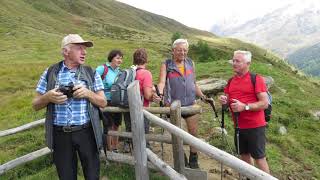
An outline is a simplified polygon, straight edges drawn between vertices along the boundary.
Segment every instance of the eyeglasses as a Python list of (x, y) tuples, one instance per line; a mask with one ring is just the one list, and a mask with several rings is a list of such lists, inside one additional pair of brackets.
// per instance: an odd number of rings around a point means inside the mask
[(181, 53), (182, 52), (187, 53), (188, 51), (188, 49), (174, 49), (174, 51)]
[(238, 59), (232, 59), (228, 61), (230, 64), (242, 64), (246, 62), (244, 61), (242, 61)]

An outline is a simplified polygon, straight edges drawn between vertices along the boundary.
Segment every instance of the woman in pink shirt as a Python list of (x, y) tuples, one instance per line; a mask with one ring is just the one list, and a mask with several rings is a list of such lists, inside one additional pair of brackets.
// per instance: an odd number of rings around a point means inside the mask
[(139, 81), (140, 89), (141, 96), (143, 97), (143, 105), (144, 107), (148, 107), (151, 100), (152, 100), (153, 94), (153, 88), (152, 75), (150, 71), (146, 69), (146, 65), (148, 61), (148, 58), (146, 50), (144, 48), (140, 48), (135, 51), (133, 55), (133, 64), (137, 66), (136, 76), (136, 80), (138, 80)]
[[(146, 50), (143, 48), (139, 48), (134, 52), (133, 57), (133, 64), (137, 66), (136, 74), (136, 78), (139, 82), (140, 87), (140, 91), (143, 101), (143, 105), (144, 107), (148, 107), (150, 103), (151, 100), (152, 102), (153, 94), (155, 93), (153, 90), (153, 86), (152, 75), (150, 71), (146, 69), (146, 65), (148, 62), (148, 58)], [(150, 124), (149, 120), (145, 119), (144, 120), (145, 133), (149, 135), (149, 130)], [(146, 146), (151, 149), (149, 142), (147, 142)], [(129, 119), (129, 112), (125, 118), (125, 119)]]

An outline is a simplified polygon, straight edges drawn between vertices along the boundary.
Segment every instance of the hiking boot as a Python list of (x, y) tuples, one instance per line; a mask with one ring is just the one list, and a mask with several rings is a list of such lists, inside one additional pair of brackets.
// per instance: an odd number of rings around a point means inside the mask
[(127, 153), (131, 152), (131, 150), (129, 142), (124, 142), (123, 149), (123, 153)]
[(199, 168), (198, 159), (198, 154), (196, 153), (190, 153), (189, 160), (189, 164), (190, 168), (194, 169), (198, 169)]
[(112, 152), (117, 153), (119, 153), (118, 149), (113, 149)]

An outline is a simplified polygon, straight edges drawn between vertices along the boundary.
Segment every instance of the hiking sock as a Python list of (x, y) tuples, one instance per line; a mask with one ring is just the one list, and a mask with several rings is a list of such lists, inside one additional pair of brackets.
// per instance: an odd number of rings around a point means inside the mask
[(199, 168), (198, 159), (198, 155), (199, 154), (190, 152), (189, 159), (189, 164), (190, 168), (195, 169)]

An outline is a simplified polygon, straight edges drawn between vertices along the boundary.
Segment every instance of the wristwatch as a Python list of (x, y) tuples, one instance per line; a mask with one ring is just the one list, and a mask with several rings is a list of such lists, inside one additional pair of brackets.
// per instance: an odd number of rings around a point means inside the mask
[(247, 112), (250, 108), (248, 104), (245, 105), (245, 109)]

